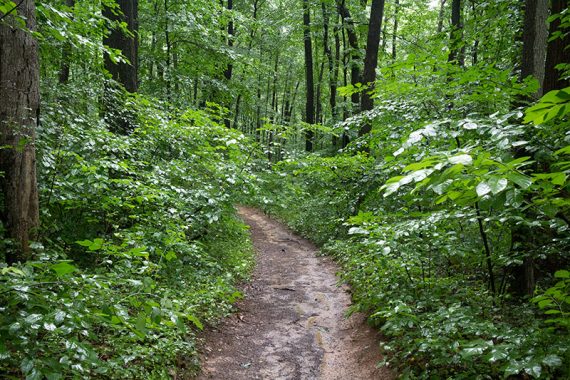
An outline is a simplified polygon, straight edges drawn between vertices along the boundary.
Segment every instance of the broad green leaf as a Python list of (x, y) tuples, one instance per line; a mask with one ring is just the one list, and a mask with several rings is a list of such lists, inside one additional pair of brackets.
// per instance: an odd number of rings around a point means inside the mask
[(553, 368), (558, 367), (562, 364), (562, 360), (559, 356), (552, 354), (548, 355), (542, 360), (542, 363), (548, 366)]
[(485, 182), (481, 182), (477, 185), (476, 190), (476, 192), (479, 197), (485, 196), (486, 195), (491, 192), (491, 187)]
[(56, 272), (57, 276), (60, 277), (78, 270), (75, 266), (72, 265), (67, 262), (61, 262), (59, 263), (50, 265), (50, 269)]
[(555, 278), (561, 278), (565, 279), (570, 278), (570, 271), (566, 270), (558, 270), (560, 271), (556, 271), (554, 275)]
[(508, 184), (508, 179), (504, 178), (493, 176), (487, 182), (492, 193), (495, 195), (501, 192), (506, 188)]
[(507, 179), (516, 184), (523, 189), (527, 189), (532, 183), (532, 179), (529, 177), (522, 174), (517, 173), (513, 172), (510, 172), (506, 174)]
[(473, 160), (471, 156), (467, 154), (461, 154), (463, 155), (454, 156), (450, 158), (449, 157), (449, 162), (454, 165), (457, 164), (467, 165), (471, 165), (473, 162)]
[(200, 320), (196, 317), (193, 315), (189, 314), (186, 316), (188, 320), (194, 324), (198, 329), (203, 330), (204, 327)]

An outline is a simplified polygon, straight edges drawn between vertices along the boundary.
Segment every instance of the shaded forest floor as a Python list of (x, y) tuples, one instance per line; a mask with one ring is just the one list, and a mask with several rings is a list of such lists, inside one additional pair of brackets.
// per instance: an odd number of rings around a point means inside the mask
[(350, 297), (346, 287), (338, 287), (335, 272), (339, 269), (329, 259), (316, 256), (317, 248), (308, 241), (296, 235), (280, 223), (272, 220), (259, 211), (251, 208), (239, 208), (240, 215), (251, 228), (252, 239), (257, 252), (257, 265), (250, 282), (244, 288), (245, 299), (237, 304), (237, 313), (223, 321), (217, 328), (206, 333), (202, 350), (202, 362), (203, 372), (198, 379), (353, 379), (392, 379), (393, 375), (385, 368), (379, 369), (375, 366), (381, 359), (378, 348), (379, 334), (366, 324), (364, 315), (354, 314), (349, 318), (345, 318), (345, 312), (350, 303)]

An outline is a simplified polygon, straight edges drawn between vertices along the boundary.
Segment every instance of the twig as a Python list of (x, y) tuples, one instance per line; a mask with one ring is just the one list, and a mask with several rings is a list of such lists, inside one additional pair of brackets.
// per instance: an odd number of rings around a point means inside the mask
[(13, 12), (19, 7), (21, 6), (24, 1), (25, 0), (20, 0), (20, 2), (15, 6), (7, 12), (2, 16), (0, 17), (0, 21), (1, 21)]

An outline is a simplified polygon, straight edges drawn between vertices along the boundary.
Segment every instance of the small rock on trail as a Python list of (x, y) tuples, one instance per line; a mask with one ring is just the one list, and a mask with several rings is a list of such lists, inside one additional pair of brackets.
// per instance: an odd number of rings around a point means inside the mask
[(335, 273), (338, 268), (330, 259), (316, 256), (318, 249), (308, 241), (296, 235), (284, 226), (254, 209), (241, 207), (238, 212), (251, 229), (252, 239), (257, 252), (257, 265), (250, 282), (244, 288), (245, 299), (238, 303), (236, 313), (222, 322), (216, 329), (205, 333), (202, 350), (202, 372), (197, 379), (247, 380), (252, 379), (292, 379), (351, 380), (394, 379), (392, 373), (387, 368), (375, 368), (380, 359), (378, 333), (366, 324), (364, 316), (355, 313), (347, 320), (344, 315), (351, 301), (346, 287), (338, 287)]

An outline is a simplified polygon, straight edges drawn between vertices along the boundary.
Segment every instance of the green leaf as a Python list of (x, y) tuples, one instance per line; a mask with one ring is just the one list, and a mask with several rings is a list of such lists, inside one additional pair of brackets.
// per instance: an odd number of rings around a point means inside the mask
[(147, 333), (148, 331), (146, 327), (146, 315), (144, 312), (140, 312), (137, 317), (135, 324), (135, 329), (144, 337)]
[(518, 173), (512, 172), (506, 174), (507, 179), (516, 184), (523, 189), (526, 189), (531, 186), (533, 180), (529, 177)]
[(491, 187), (485, 182), (481, 182), (477, 185), (476, 190), (476, 192), (479, 197), (482, 197), (486, 195), (491, 192)]
[(555, 309), (551, 309), (544, 312), (544, 314), (548, 315), (553, 315), (559, 314), (563, 313), (559, 310)]
[(474, 162), (471, 156), (467, 154), (462, 154), (464, 155), (460, 155), (449, 158), (449, 163), (453, 164), (454, 165), (459, 164), (466, 165), (470, 165)]
[(543, 364), (552, 368), (558, 367), (562, 364), (562, 360), (559, 356), (552, 354), (548, 355), (542, 360), (542, 362)]
[(57, 276), (60, 277), (65, 276), (65, 275), (79, 270), (76, 267), (72, 265), (67, 262), (61, 262), (59, 263), (50, 265), (50, 269), (56, 272)]
[(505, 178), (497, 177), (491, 177), (488, 181), (489, 188), (490, 188), (492, 193), (495, 195), (499, 193), (504, 190), (507, 186), (509, 181)]
[(558, 270), (560, 271), (556, 271), (554, 275), (555, 278), (561, 278), (565, 279), (570, 278), (570, 271), (566, 270)]

